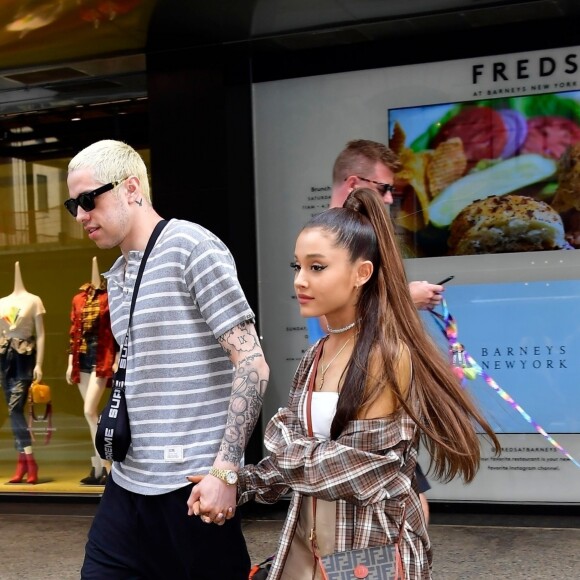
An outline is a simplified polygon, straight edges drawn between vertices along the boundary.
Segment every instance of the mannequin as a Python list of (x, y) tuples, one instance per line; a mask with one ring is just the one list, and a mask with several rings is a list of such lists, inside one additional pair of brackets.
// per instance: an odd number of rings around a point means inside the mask
[(66, 377), (68, 384), (77, 384), (84, 403), (84, 415), (88, 424), (95, 454), (91, 458), (92, 467), (89, 475), (79, 482), (84, 485), (105, 485), (110, 469), (110, 463), (101, 459), (94, 447), (99, 411), (99, 402), (114, 373), (116, 346), (110, 327), (110, 319), (106, 289), (99, 272), (97, 258), (93, 256), (91, 282), (82, 285), (72, 301), (69, 356)]
[(33, 380), (38, 382), (42, 381), (42, 370), (45, 342), (44, 319), (45, 310), (41, 298), (26, 291), (22, 279), (19, 262), (15, 262), (14, 291), (9, 295), (0, 299), (0, 382), (7, 404), (16, 448), (18, 452), (18, 459), (15, 473), (8, 483), (21, 483), (25, 475), (27, 484), (36, 484), (38, 480), (38, 467), (33, 454), (31, 437), (24, 414), (28, 398), (28, 392)]

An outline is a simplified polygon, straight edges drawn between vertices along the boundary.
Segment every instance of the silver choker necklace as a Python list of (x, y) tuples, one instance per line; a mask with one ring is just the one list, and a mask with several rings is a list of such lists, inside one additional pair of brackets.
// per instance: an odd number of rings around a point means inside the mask
[(353, 321), (353, 322), (341, 328), (335, 329), (331, 328), (331, 327), (328, 323), (327, 325), (327, 329), (329, 333), (334, 334), (338, 334), (343, 333), (351, 329), (356, 325), (357, 321)]

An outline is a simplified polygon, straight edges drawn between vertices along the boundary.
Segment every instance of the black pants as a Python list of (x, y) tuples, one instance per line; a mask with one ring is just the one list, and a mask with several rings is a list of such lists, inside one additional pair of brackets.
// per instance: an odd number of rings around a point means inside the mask
[(430, 485), (418, 462), (416, 465), (416, 472), (417, 484), (419, 493), (424, 493), (431, 489), (431, 485)]
[(146, 496), (129, 492), (117, 485), (111, 476), (107, 483), (88, 536), (81, 576), (82, 580), (198, 580), (247, 580), (250, 568), (250, 560), (242, 532), (239, 514), (221, 526), (203, 523), (199, 517), (188, 516), (186, 503), (191, 491), (191, 485), (163, 495)]

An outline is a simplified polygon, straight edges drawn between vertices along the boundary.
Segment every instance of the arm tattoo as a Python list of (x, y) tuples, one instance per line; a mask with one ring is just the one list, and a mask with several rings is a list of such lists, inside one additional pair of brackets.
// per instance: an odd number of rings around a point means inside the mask
[(237, 464), (241, 461), (250, 436), (258, 420), (262, 405), (264, 395), (268, 381), (260, 377), (259, 366), (255, 363), (264, 358), (256, 335), (248, 331), (247, 324), (243, 323), (237, 326), (237, 334), (231, 331), (220, 337), (219, 341), (222, 347), (229, 356), (235, 350), (238, 354), (247, 353), (245, 357), (240, 359), (236, 367), (234, 376), (229, 410), (224, 439), (220, 448), (220, 454), (224, 460)]
[(252, 351), (258, 344), (256, 335), (250, 332), (247, 325), (244, 321), (233, 329), (227, 332), (219, 338), (219, 342), (226, 353), (231, 356), (231, 352), (236, 351), (239, 353), (247, 353)]

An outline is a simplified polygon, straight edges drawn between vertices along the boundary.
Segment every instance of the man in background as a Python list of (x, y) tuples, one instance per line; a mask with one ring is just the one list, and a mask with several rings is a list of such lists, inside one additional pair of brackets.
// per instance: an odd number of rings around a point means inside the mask
[[(349, 194), (353, 189), (364, 187), (374, 190), (379, 194), (387, 206), (391, 206), (394, 201), (395, 190), (394, 185), (394, 175), (400, 168), (400, 163), (397, 155), (389, 148), (382, 143), (361, 139), (348, 142), (336, 159), (333, 168), (333, 181), (330, 207), (341, 207)], [(443, 285), (432, 284), (426, 281), (414, 281), (409, 284), (409, 289), (413, 300), (417, 308), (423, 309), (436, 307), (442, 300)]]

